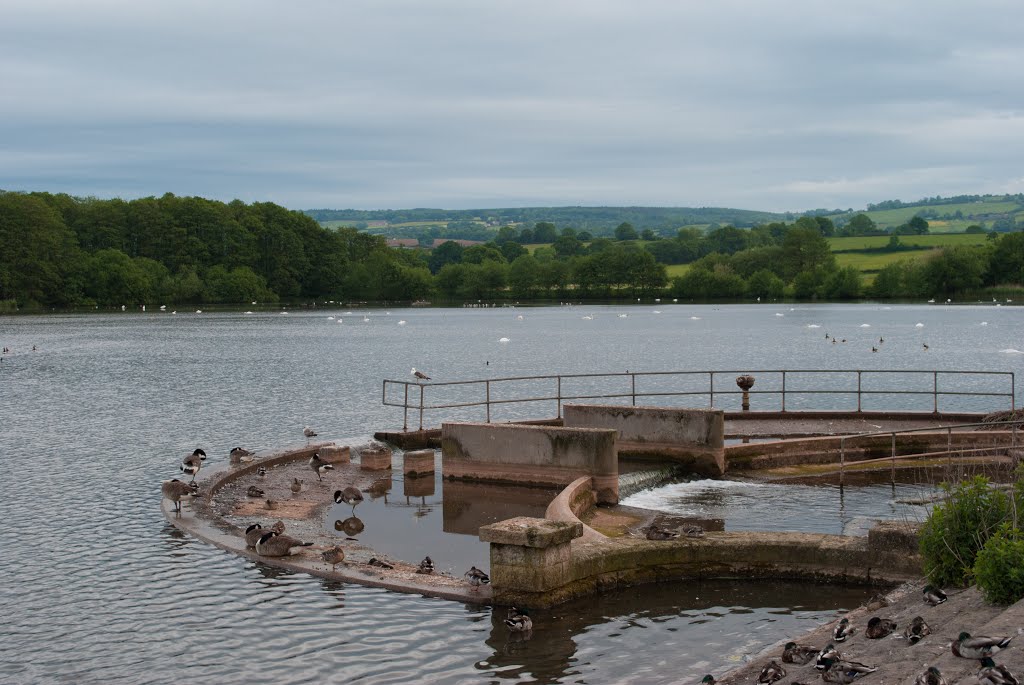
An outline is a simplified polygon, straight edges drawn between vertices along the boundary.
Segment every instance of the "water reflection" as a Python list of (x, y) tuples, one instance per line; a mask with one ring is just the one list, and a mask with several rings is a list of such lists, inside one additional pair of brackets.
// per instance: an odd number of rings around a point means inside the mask
[(557, 491), (540, 488), (506, 486), (461, 482), (448, 480), (443, 483), (443, 530), (448, 533), (476, 536), (480, 526), (516, 516), (543, 517), (549, 503), (557, 495)]
[(364, 522), (357, 517), (352, 516), (343, 520), (336, 520), (334, 523), (334, 530), (343, 532), (348, 536), (353, 538), (363, 532), (365, 528)]

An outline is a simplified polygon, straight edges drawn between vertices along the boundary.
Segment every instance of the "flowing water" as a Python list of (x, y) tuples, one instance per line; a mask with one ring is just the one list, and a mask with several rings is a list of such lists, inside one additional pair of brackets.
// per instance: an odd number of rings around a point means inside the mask
[[(394, 683), (629, 682), (658, 683), (698, 681), (704, 672), (720, 672), (770, 643), (800, 632), (861, 601), (864, 591), (773, 583), (710, 582), (644, 587), (574, 602), (536, 615), (532, 640), (512, 640), (491, 609), (334, 583), (249, 562), (182, 535), (165, 522), (159, 511), (159, 482), (176, 475), (181, 456), (201, 445), (216, 462), (233, 446), (273, 450), (299, 444), (303, 425), (316, 426), (323, 438), (354, 445), (368, 440), (375, 430), (401, 428), (401, 412), (381, 405), (381, 379), (406, 379), (413, 365), (442, 380), (555, 373), (764, 368), (984, 369), (1021, 372), (1024, 309), (986, 306), (686, 306), (663, 303), (621, 307), (562, 307), (503, 309), (310, 310), (248, 314), (183, 312), (0, 317), (0, 346), (12, 348), (0, 364), (0, 459), (6, 478), (0, 509), (4, 582), (0, 584), (0, 683), (325, 682)], [(646, 504), (689, 513), (696, 507), (725, 520), (727, 529), (756, 528), (761, 517), (745, 511), (766, 498), (692, 490), (645, 493)], [(837, 532), (862, 515), (848, 495), (825, 487), (811, 505), (827, 530)], [(444, 515), (417, 516), (398, 488), (384, 529), (406, 524), (444, 528)], [(798, 509), (807, 492), (779, 487), (770, 502)], [(436, 493), (419, 507), (443, 512), (445, 504)], [(823, 343), (825, 330), (849, 340), (844, 346)], [(870, 353), (870, 342), (883, 334), (883, 352)], [(899, 499), (882, 487), (879, 503)], [(464, 410), (463, 416), (480, 420), (479, 410)], [(531, 412), (551, 416), (554, 405)]]

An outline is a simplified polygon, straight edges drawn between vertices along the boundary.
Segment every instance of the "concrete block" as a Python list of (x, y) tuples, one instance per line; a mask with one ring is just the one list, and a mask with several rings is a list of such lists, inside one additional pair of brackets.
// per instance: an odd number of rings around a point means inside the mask
[(868, 532), (868, 547), (872, 553), (902, 552), (916, 555), (919, 550), (919, 540), (920, 526), (914, 523), (898, 521), (879, 521)]
[(479, 527), (479, 537), (481, 541), (507, 545), (516, 545), (524, 547), (545, 548), (555, 545), (567, 543), (583, 534), (582, 524), (524, 517), (518, 517)]
[(375, 445), (363, 448), (360, 452), (360, 466), (362, 470), (378, 471), (392, 469), (392, 450), (386, 446), (382, 445)]
[(351, 449), (347, 446), (340, 446), (331, 445), (319, 448), (319, 454), (324, 461), (334, 464), (346, 464), (351, 462)]
[(435, 455), (434, 450), (418, 450), (406, 452), (403, 457), (403, 471), (406, 477), (411, 478), (417, 478), (423, 476), (432, 475), (435, 471)]

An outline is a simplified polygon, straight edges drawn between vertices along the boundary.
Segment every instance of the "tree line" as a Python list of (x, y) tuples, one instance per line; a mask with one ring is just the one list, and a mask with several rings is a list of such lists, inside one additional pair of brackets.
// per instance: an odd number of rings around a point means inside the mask
[[(432, 250), (388, 248), (383, 238), (347, 228), (328, 230), (306, 215), (269, 203), (222, 202), (170, 194), (128, 201), (77, 198), (61, 194), (0, 192), (0, 301), (29, 307), (114, 306), (153, 303), (272, 303), (280, 301), (408, 301), (435, 298), (454, 300), (605, 298), (662, 295), (690, 300), (807, 298), (848, 299), (870, 296), (884, 298), (953, 295), (1024, 281), (1024, 233), (993, 236), (986, 246), (946, 248), (922, 261), (906, 261), (884, 268), (868, 288), (856, 268), (839, 268), (826, 238), (839, 232), (827, 217), (802, 217), (791, 224), (776, 221), (745, 229), (727, 225), (706, 232), (686, 227), (667, 238), (622, 221), (608, 238), (543, 220), (525, 228), (502, 226), (490, 242), (464, 247), (451, 240)], [(690, 264), (684, 275), (669, 279), (666, 264)]]

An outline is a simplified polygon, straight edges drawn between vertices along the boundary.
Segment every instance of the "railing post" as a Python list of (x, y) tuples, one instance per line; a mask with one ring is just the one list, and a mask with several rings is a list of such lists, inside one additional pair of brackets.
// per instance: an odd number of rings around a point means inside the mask
[(710, 407), (713, 408), (714, 406), (714, 371), (709, 372), (709, 381)]
[(782, 390), (781, 411), (786, 413), (786, 372), (784, 369), (782, 372)]
[(557, 408), (557, 413), (556, 418), (561, 418), (561, 393), (562, 379), (561, 375), (556, 376), (557, 382), (556, 396)]
[(840, 439), (840, 484), (842, 485), (844, 481), (845, 467), (845, 436), (841, 436)]
[(1011, 385), (1011, 394), (1010, 392), (1011, 400), (1011, 412), (1015, 411), (1015, 373), (1010, 371)]
[(895, 485), (895, 477), (896, 455), (896, 434), (894, 431), (891, 435), (891, 483)]
[(938, 371), (933, 371), (933, 413), (938, 414), (938, 396), (937, 383)]
[(490, 402), (490, 382), (488, 379), (485, 383), (486, 407), (486, 422), (489, 423), (491, 422), (490, 409), (491, 411)]
[(858, 369), (857, 374), (857, 412), (860, 413), (862, 412), (862, 371)]
[(407, 431), (408, 423), (409, 397), (408, 396), (409, 384), (406, 382), (404, 385), (404, 403), (403, 432)]
[(631, 373), (631, 384), (632, 404), (635, 408), (636, 404), (636, 390), (635, 373)]
[(947, 462), (949, 467), (951, 467), (952, 449), (951, 438), (952, 428), (951, 426), (947, 428)]
[(419, 430), (423, 432), (424, 397), (424, 387), (421, 383), (419, 386)]

